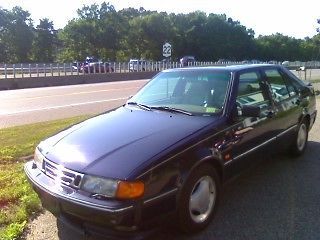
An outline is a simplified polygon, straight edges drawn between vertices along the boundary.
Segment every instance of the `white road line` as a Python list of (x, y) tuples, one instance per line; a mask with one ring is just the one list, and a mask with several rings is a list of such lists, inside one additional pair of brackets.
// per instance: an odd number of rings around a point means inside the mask
[(0, 116), (7, 115), (11, 115), (25, 113), (31, 112), (48, 110), (64, 108), (71, 107), (86, 105), (99, 103), (106, 102), (116, 101), (128, 99), (127, 97), (122, 97), (124, 98), (118, 98), (103, 100), (87, 102), (70, 104), (66, 105), (55, 106), (49, 107), (40, 108), (24, 110), (20, 111), (8, 112), (0, 112)]
[[(131, 88), (127, 88), (109, 89), (99, 90), (89, 91), (85, 91), (72, 93), (60, 94), (53, 95), (41, 96), (33, 97), (23, 96), (23, 98), (10, 99), (10, 101), (20, 101), (31, 100), (45, 98), (58, 97), (69, 96), (85, 94), (99, 93), (103, 92), (118, 91), (129, 90), (136, 89), (136, 90), (140, 88), (141, 87), (129, 87)], [(1, 95), (0, 98), (1, 100)]]
[(59, 97), (69, 96), (85, 94), (96, 93), (106, 92), (117, 91), (130, 90), (135, 89), (139, 89), (139, 87), (133, 87), (129, 88), (118, 88), (108, 89), (92, 91), (77, 92), (73, 93), (60, 94), (44, 96), (32, 97), (25, 97), (22, 99), (14, 99), (14, 101), (21, 100), (30, 100), (42, 98)]

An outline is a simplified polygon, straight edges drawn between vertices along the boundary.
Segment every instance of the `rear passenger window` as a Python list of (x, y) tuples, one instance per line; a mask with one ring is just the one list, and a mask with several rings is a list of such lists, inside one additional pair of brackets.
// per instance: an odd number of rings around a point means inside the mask
[(261, 86), (261, 80), (259, 76), (256, 72), (250, 72), (246, 73), (240, 74), (239, 79), (239, 86), (238, 91), (237, 102), (242, 105), (256, 105), (261, 107), (261, 108), (269, 105), (269, 101), (263, 93)]
[[(275, 101), (276, 102), (280, 102), (290, 97), (289, 90), (286, 85), (285, 81), (282, 77), (278, 70), (274, 69), (268, 69), (270, 70), (265, 70), (265, 74), (267, 78), (267, 80), (271, 88), (272, 95)], [(295, 93), (294, 89), (290, 89), (291, 94)]]

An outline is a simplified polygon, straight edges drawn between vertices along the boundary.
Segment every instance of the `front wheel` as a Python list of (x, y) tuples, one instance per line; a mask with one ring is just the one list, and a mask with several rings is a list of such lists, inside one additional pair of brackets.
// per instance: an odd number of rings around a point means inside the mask
[(299, 156), (303, 154), (306, 148), (308, 139), (308, 126), (305, 120), (302, 122), (301, 122), (298, 128), (298, 130), (295, 136), (294, 141), (291, 146), (291, 154), (294, 156)]
[(218, 201), (220, 190), (220, 184), (218, 176), (216, 170), (210, 165), (204, 165), (193, 171), (186, 181), (182, 189), (178, 202), (178, 219), (179, 227), (183, 232), (190, 233), (198, 232), (207, 226), (210, 222), (214, 214)]

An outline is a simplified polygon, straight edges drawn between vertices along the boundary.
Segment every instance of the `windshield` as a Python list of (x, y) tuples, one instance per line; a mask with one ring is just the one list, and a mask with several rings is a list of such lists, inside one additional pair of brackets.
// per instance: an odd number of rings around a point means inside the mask
[(212, 70), (204, 69), (202, 70), (194, 70), (162, 72), (153, 79), (134, 96), (130, 101), (150, 107), (150, 108), (159, 109), (158, 107), (166, 107), (178, 109), (198, 115), (209, 115), (219, 113), (222, 111), (226, 97), (228, 85), (231, 78), (231, 72), (220, 70)]

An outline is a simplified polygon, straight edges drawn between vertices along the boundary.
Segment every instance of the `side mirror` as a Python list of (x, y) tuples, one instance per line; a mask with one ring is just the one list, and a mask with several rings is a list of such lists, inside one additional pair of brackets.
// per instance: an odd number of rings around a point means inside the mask
[(241, 106), (241, 116), (248, 117), (260, 117), (261, 111), (259, 106), (246, 105), (242, 105), (244, 106)]

